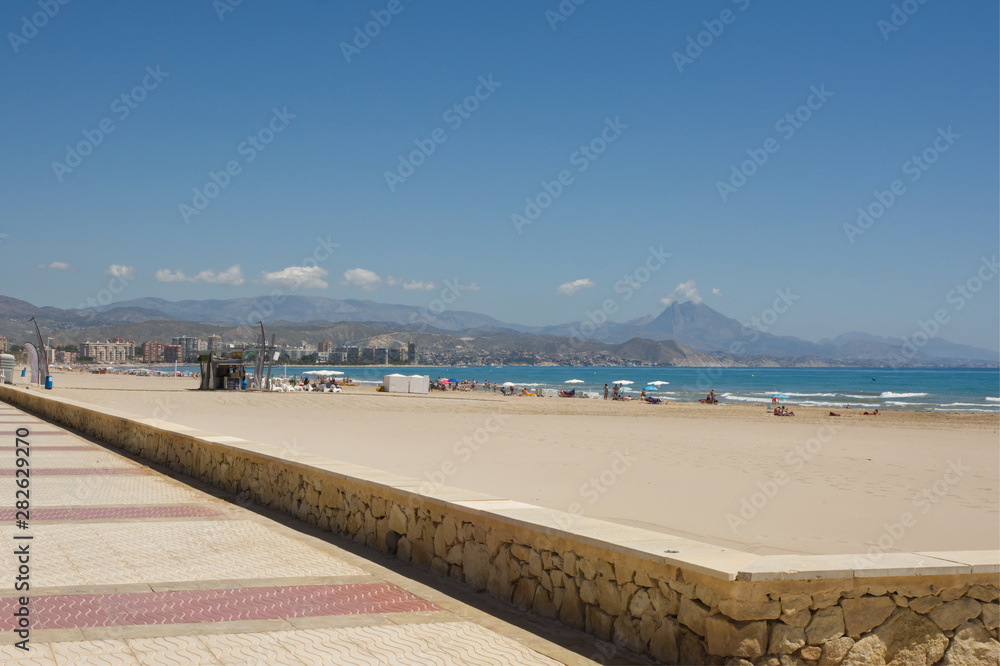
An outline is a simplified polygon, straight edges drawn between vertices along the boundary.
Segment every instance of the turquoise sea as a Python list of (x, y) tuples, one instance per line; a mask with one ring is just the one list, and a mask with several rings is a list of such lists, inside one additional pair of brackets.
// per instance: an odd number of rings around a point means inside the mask
[[(497, 383), (512, 382), (518, 387), (572, 389), (595, 391), (620, 380), (633, 381), (628, 387), (637, 393), (652, 381), (667, 381), (654, 396), (675, 401), (696, 401), (714, 388), (720, 403), (770, 403), (771, 395), (777, 393), (788, 395), (780, 401), (785, 404), (842, 408), (849, 404), (854, 408), (903, 409), (935, 411), (1000, 413), (1000, 372), (996, 369), (895, 369), (873, 368), (703, 368), (669, 367), (543, 367), (533, 366), (471, 367), (413, 366), (400, 367), (328, 366), (342, 371), (360, 383), (379, 384), (388, 373), (425, 374), (431, 377)], [(309, 370), (325, 369), (315, 366), (275, 366), (273, 375), (298, 375)], [(582, 383), (566, 384), (569, 379), (579, 379)], [(181, 369), (197, 370), (193, 365)]]

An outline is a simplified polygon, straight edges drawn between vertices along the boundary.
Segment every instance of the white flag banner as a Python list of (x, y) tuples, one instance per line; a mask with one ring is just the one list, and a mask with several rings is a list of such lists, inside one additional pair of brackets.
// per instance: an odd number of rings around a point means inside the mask
[(30, 382), (37, 384), (39, 381), (39, 370), (38, 363), (39, 359), (37, 349), (32, 343), (29, 342), (25, 344), (26, 353), (28, 358), (28, 366), (31, 372), (31, 377)]

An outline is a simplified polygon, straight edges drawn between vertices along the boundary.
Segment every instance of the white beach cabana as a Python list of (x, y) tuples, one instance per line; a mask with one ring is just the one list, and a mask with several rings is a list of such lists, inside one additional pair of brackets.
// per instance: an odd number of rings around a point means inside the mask
[(409, 393), (421, 393), (425, 394), (429, 392), (429, 386), (430, 380), (429, 375), (412, 375), (409, 377), (408, 390)]
[(383, 377), (383, 391), (391, 393), (409, 393), (410, 378), (401, 374), (395, 373), (386, 375)]

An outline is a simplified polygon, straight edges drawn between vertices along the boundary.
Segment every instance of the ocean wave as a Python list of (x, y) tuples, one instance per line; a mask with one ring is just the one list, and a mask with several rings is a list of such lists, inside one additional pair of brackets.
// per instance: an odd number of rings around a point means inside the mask
[(930, 395), (924, 392), (910, 392), (898, 393), (887, 391), (882, 393), (877, 397), (882, 398), (897, 398), (920, 397), (924, 397)]
[(843, 394), (843, 397), (858, 399), (867, 399), (871, 400), (879, 397), (879, 395), (874, 393), (868, 394)]
[(835, 397), (838, 395), (835, 393), (803, 393), (787, 392), (784, 394), (793, 397)]
[(864, 408), (875, 406), (873, 405), (864, 403), (850, 402), (847, 403), (843, 402), (819, 401), (804, 401), (797, 403), (803, 406), (837, 407), (843, 407), (847, 405), (854, 407), (866, 407)]
[(996, 414), (995, 410), (987, 408), (934, 408), (930, 411), (939, 412), (957, 412), (980, 413)]
[(970, 403), (956, 402), (954, 403), (948, 403), (939, 405), (943, 407), (960, 406), (976, 407), (985, 408), (995, 407), (991, 405), (986, 405), (978, 403)]
[(766, 404), (771, 402), (771, 398), (759, 398), (725, 393), (720, 396), (720, 399), (724, 399), (732, 401)]
[(1000, 397), (987, 396), (986, 395), (985, 400), (991, 402), (1000, 402)]
[(906, 407), (915, 406), (920, 406), (927, 405), (933, 403), (919, 402), (911, 402), (889, 401), (885, 401), (884, 405), (902, 406)]

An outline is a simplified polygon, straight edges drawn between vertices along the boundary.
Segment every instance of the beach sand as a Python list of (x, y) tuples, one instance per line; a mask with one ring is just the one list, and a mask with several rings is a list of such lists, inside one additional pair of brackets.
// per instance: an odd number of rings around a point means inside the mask
[(434, 392), (428, 395), (380, 394), (371, 387), (346, 387), (344, 394), (197, 392), (198, 380), (56, 372), (54, 395), (411, 476), (425, 482), (456, 486), (590, 517), (633, 525), (763, 554), (796, 553), (820, 554), (868, 552), (875, 543), (887, 552), (1000, 549), (1000, 415), (888, 411), (877, 417), (862, 416), (859, 410), (840, 410), (847, 418), (828, 417), (829, 409), (793, 407), (794, 418), (775, 417), (761, 406), (678, 403), (663, 405), (577, 399), (506, 397), (494, 393)]

